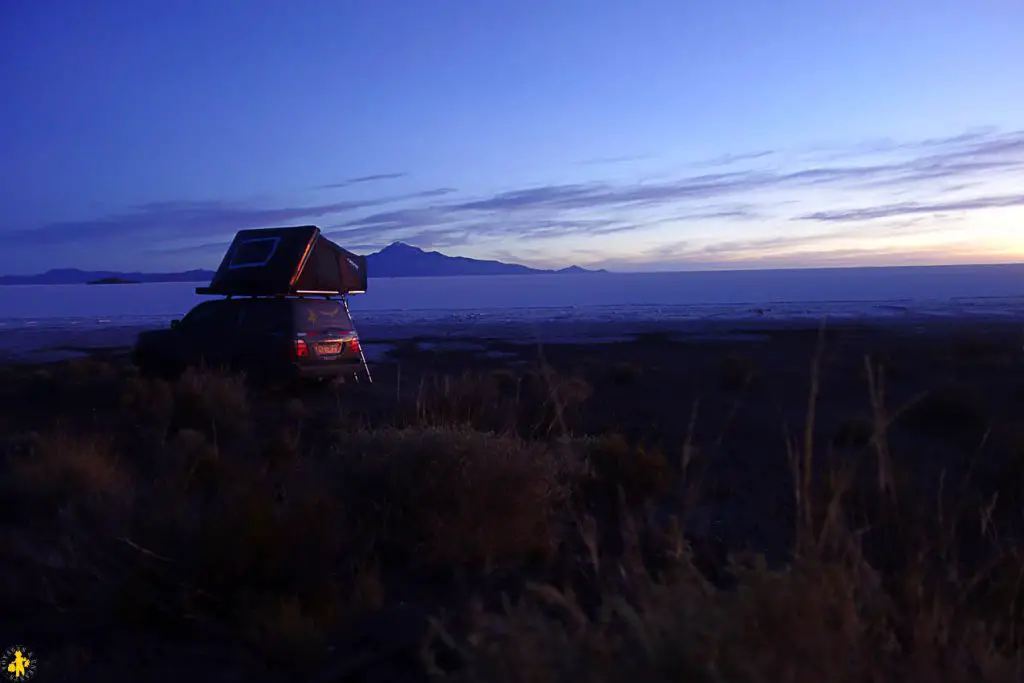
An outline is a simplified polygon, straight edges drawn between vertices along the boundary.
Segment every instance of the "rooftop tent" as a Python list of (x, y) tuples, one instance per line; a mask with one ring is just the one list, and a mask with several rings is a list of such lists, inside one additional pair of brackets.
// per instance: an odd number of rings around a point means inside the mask
[(237, 233), (208, 287), (196, 288), (197, 294), (237, 296), (264, 296), (306, 294), (341, 295), (366, 292), (367, 282), (366, 258), (346, 250), (322, 236), (317, 225), (243, 230)]

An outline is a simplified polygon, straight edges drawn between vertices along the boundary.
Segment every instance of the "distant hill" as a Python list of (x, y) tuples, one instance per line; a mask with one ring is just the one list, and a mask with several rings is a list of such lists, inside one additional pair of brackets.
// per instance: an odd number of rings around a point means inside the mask
[(26, 285), (108, 283), (203, 282), (207, 282), (213, 277), (213, 271), (198, 269), (181, 272), (163, 273), (122, 272), (118, 271), (88, 271), (77, 269), (53, 269), (41, 274), (21, 276), (0, 276), (0, 285)]
[(96, 280), (91, 280), (85, 283), (91, 285), (129, 284), (140, 284), (140, 281), (130, 280), (118, 277), (110, 277), (108, 278), (103, 278)]
[(604, 272), (587, 270), (574, 265), (557, 271), (532, 268), (523, 265), (506, 263), (492, 260), (481, 260), (462, 257), (454, 257), (433, 251), (428, 251), (400, 242), (396, 242), (383, 249), (367, 256), (367, 269), (370, 277), (458, 276), (467, 275), (504, 275), (527, 274), (581, 273)]
[[(400, 242), (395, 242), (387, 247), (367, 256), (369, 278), (391, 277), (539, 274), (567, 274), (605, 272), (586, 269), (576, 266), (555, 270), (536, 269), (517, 264), (450, 256), (438, 252), (428, 251)], [(116, 283), (197, 282), (209, 282), (215, 271), (199, 269), (169, 273), (151, 273), (108, 271), (88, 271), (77, 269), (53, 269), (41, 274), (22, 276), (0, 276), (0, 285)]]

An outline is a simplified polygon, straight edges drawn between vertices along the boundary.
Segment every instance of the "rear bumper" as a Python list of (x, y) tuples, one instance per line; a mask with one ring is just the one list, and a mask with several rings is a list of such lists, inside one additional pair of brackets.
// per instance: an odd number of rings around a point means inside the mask
[(306, 379), (327, 379), (341, 376), (350, 375), (358, 371), (361, 367), (361, 362), (357, 359), (350, 361), (323, 363), (299, 364), (298, 363), (292, 364), (292, 375), (297, 378)]

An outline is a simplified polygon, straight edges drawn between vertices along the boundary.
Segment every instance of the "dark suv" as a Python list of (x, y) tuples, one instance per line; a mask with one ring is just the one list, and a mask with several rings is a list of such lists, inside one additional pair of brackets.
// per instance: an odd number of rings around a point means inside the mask
[(133, 360), (143, 374), (175, 377), (188, 367), (200, 365), (240, 372), (257, 381), (286, 381), (296, 379), (328, 379), (344, 376), (359, 377), (359, 372), (366, 368), (358, 337), (344, 302), (336, 299), (276, 298), (228, 298), (203, 302), (192, 309), (183, 319), (172, 321), (169, 329), (146, 331), (139, 334), (133, 352)]

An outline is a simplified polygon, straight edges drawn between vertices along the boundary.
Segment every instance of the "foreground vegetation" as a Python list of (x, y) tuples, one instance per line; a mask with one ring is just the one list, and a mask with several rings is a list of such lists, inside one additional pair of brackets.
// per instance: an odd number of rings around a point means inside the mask
[[(847, 421), (827, 440), (814, 429), (822, 379), (812, 364), (803, 420), (785, 438), (786, 501), (767, 512), (789, 541), (771, 558), (715, 542), (713, 499), (703, 485), (712, 449), (695, 437), (702, 413), (699, 404), (677, 406), (688, 437), (672, 448), (612, 432), (574, 428), (594, 400), (593, 382), (539, 366), (420, 381), (414, 397), (372, 417), (358, 412), (369, 400), (366, 387), (341, 387), (312, 394), (269, 394), (252, 390), (241, 377), (192, 371), (174, 383), (144, 380), (119, 362), (79, 361), (8, 377), (8, 391), (24, 402), (79, 405), (81, 413), (7, 431), (0, 483), (5, 510), (0, 602), (14, 638), (34, 648), (43, 680), (162, 680), (187, 674), (192, 680), (341, 680), (809, 682), (832, 681), (1014, 681), (1024, 677), (1021, 618), (1024, 557), (1015, 537), (1020, 503), (1010, 488), (992, 489), (982, 477), (919, 474), (920, 460), (891, 446), (888, 433), (902, 406), (887, 406), (885, 368), (869, 359), (863, 366), (865, 418)], [(919, 402), (943, 425), (969, 413), (960, 398), (937, 395)], [(754, 373), (732, 357), (722, 364), (722, 381), (739, 391)], [(608, 376), (629, 383), (637, 370), (617, 364)]]

